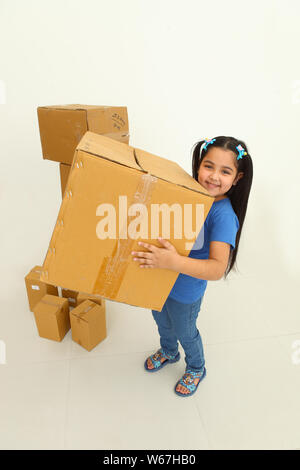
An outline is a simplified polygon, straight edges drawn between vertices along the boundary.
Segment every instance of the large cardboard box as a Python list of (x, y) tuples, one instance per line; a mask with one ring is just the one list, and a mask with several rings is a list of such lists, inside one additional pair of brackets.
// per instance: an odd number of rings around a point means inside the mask
[(106, 330), (105, 307), (104, 305), (101, 306), (89, 300), (84, 301), (70, 312), (70, 318), (72, 334), (72, 339), (80, 345), (89, 351), (106, 338)]
[[(87, 131), (77, 147), (66, 189), (44, 263), (41, 278), (46, 282), (76, 291), (100, 295), (109, 299), (146, 308), (161, 309), (179, 273), (170, 270), (162, 269), (141, 269), (133, 259), (131, 251), (142, 251), (137, 241), (142, 240), (160, 247), (157, 237), (161, 236), (170, 241), (181, 255), (187, 256), (191, 250), (214, 199), (199, 183), (175, 163), (144, 151)], [(201, 227), (196, 229), (197, 214), (202, 211)], [(194, 231), (189, 227), (192, 218)]]
[(27, 292), (29, 307), (30, 311), (32, 311), (37, 303), (47, 294), (58, 295), (58, 291), (57, 287), (46, 283), (40, 280), (40, 276), (42, 271), (42, 266), (35, 266), (25, 277), (25, 283)]
[(57, 341), (61, 341), (70, 328), (69, 308), (67, 299), (50, 295), (45, 295), (34, 308), (34, 312), (37, 328), (40, 336), (49, 339)]
[(127, 144), (129, 143), (129, 132), (127, 107), (83, 105), (76, 104), (72, 105), (42, 106), (37, 109), (40, 134), (43, 156), (43, 158), (71, 165), (76, 147), (86, 131), (91, 131), (98, 134), (102, 134)]

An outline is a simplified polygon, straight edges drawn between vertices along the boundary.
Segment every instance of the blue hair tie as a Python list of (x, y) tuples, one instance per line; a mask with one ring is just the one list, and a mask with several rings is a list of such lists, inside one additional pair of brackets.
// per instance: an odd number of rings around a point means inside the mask
[(237, 156), (237, 160), (242, 159), (244, 155), (245, 157), (247, 154), (247, 153), (243, 147), (239, 144), (240, 145), (236, 146), (237, 151), (238, 149), (239, 155)]
[(211, 139), (206, 138), (205, 140), (205, 144), (203, 148), (203, 150), (206, 150), (208, 145), (211, 144), (213, 144), (216, 140), (215, 138)]

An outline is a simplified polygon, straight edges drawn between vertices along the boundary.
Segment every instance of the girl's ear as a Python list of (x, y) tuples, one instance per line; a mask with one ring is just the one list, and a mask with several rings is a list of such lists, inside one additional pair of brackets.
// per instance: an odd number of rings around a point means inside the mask
[(239, 172), (234, 181), (233, 183), (234, 187), (240, 179), (244, 176), (244, 173), (243, 172)]

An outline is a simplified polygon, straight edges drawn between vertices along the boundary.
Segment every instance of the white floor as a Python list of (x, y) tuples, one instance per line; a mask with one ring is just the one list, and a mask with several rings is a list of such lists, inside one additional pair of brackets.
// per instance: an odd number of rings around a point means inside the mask
[[(237, 2), (189, 2), (189, 8), (181, 8), (180, 2), (160, 2), (159, 14), (149, 7), (150, 2), (73, 2), (18, 2), (18, 16), (15, 2), (0, 1), (1, 19), (0, 36), (9, 45), (1, 51), (0, 106), (0, 449), (300, 449), (300, 260), (299, 175), (300, 67), (295, 58), (299, 53), (299, 1), (249, 2), (243, 5), (243, 30), (236, 28)], [(242, 272), (225, 281), (211, 282), (203, 300), (198, 325), (204, 344), (207, 374), (194, 396), (184, 399), (174, 394), (174, 386), (185, 370), (184, 354), (179, 362), (152, 374), (143, 370), (144, 359), (159, 348), (157, 329), (150, 311), (107, 301), (107, 338), (90, 353), (73, 342), (70, 331), (60, 344), (38, 337), (33, 314), (28, 309), (24, 278), (31, 268), (43, 263), (61, 202), (59, 163), (42, 159), (36, 108), (45, 104), (78, 103), (127, 105), (129, 115), (130, 145), (175, 161), (191, 172), (191, 146), (204, 136), (219, 133), (245, 138), (254, 161), (254, 178), (238, 256)], [(227, 59), (228, 50), (243, 60), (243, 75)], [(80, 34), (74, 34), (75, 24), (80, 24)]]
[(179, 362), (152, 374), (146, 372), (143, 367), (144, 359), (159, 347), (159, 340), (155, 323), (149, 310), (107, 301), (107, 338), (90, 352), (73, 342), (70, 331), (61, 343), (40, 338), (37, 333), (33, 314), (29, 311), (23, 278), (27, 269), (21, 265), (9, 279), (8, 293), (14, 288), (14, 296), (5, 295), (2, 304), (0, 338), (6, 345), (6, 364), (0, 364), (1, 395), (0, 406), (0, 449), (249, 449), (300, 449), (300, 366), (293, 358), (293, 342), (300, 339), (300, 317), (298, 308), (290, 308), (299, 304), (296, 286), (290, 285), (290, 292), (282, 295), (279, 282), (268, 289), (256, 280), (238, 274), (230, 280), (210, 283), (198, 318), (198, 325), (205, 348), (207, 375), (192, 398), (180, 398), (172, 390), (185, 369), (184, 354)]

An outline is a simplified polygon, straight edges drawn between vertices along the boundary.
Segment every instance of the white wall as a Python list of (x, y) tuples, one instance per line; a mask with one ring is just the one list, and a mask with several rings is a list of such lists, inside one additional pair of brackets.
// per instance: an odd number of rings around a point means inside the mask
[[(285, 296), (290, 308), (300, 308), (296, 288), (300, 279), (299, 234), (299, 204), (300, 153), (299, 149), (300, 101), (299, 29), (300, 3), (296, 0), (258, 0), (252, 1), (224, 0), (126, 0), (48, 0), (0, 0), (0, 68), (1, 236), (1, 255), (5, 278), (12, 280), (24, 275), (24, 271), (43, 261), (60, 203), (60, 192), (58, 164), (42, 160), (36, 111), (39, 105), (75, 103), (113, 105), (127, 105), (129, 114), (131, 144), (175, 161), (191, 173), (191, 149), (196, 140), (217, 135), (232, 135), (245, 141), (253, 158), (254, 168), (254, 181), (238, 259), (239, 275), (239, 290), (242, 300), (264, 284), (267, 293)], [(5, 289), (3, 296), (12, 295)]]

